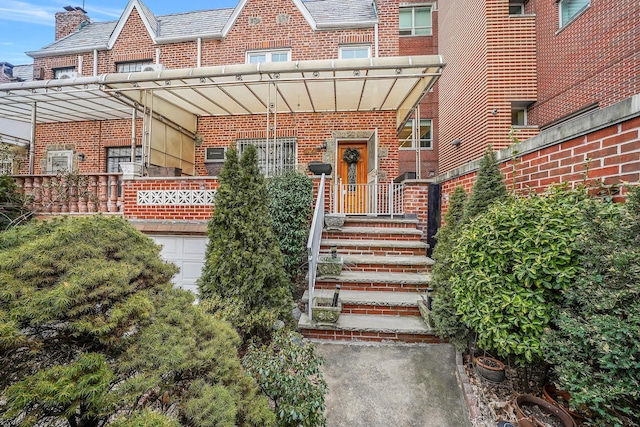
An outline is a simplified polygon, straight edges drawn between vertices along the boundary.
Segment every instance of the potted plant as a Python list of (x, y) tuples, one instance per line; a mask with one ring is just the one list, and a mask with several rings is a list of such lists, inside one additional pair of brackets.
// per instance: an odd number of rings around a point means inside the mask
[(475, 358), (476, 370), (482, 377), (492, 382), (498, 383), (505, 379), (505, 365), (500, 361), (494, 358), (486, 356), (479, 356)]
[(340, 276), (343, 266), (343, 257), (339, 256), (335, 257), (331, 256), (322, 256), (318, 261), (317, 267), (317, 271), (320, 276)]
[(312, 318), (316, 323), (323, 324), (335, 324), (339, 318), (342, 307), (342, 302), (338, 299), (337, 306), (332, 306), (333, 298), (318, 297), (314, 297), (312, 301)]
[(530, 395), (519, 395), (516, 399), (516, 414), (519, 427), (534, 427), (547, 426), (570, 427), (576, 427), (576, 424), (572, 417), (567, 412), (543, 399)]

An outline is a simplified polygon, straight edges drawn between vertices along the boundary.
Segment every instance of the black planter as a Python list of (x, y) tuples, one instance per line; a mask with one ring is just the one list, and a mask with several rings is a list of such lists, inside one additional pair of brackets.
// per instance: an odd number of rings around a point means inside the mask
[(332, 165), (328, 163), (324, 163), (319, 161), (312, 161), (308, 163), (308, 169), (315, 175), (322, 175), (323, 173), (327, 175), (330, 175), (332, 171)]

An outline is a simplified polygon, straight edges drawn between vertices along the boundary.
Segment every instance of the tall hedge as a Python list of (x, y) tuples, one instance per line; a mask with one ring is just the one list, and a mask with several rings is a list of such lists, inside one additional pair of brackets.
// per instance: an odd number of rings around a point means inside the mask
[(249, 145), (239, 161), (236, 149), (230, 148), (227, 153), (227, 158), (220, 176), (213, 214), (208, 226), (209, 241), (202, 275), (199, 284), (200, 296), (205, 300), (209, 299), (214, 303), (209, 307), (214, 311), (224, 311), (223, 316), (237, 327), (244, 339), (254, 334), (268, 333), (272, 319), (270, 313), (279, 319), (289, 318), (293, 301), (281, 251), (272, 227), (268, 204), (268, 194), (264, 179), (259, 169), (256, 148)]
[(556, 326), (551, 330), (543, 344), (548, 361), (554, 364), (554, 370), (560, 387), (570, 392), (572, 405), (578, 408), (585, 407), (590, 408), (594, 426), (640, 426), (640, 186), (630, 190), (627, 203), (619, 205), (610, 205), (607, 210), (600, 209), (597, 202), (591, 201), (582, 212), (585, 218), (583, 232), (577, 242), (584, 268), (573, 283), (563, 291), (564, 301)]
[(468, 221), (481, 213), (485, 212), (493, 202), (506, 199), (508, 194), (499, 165), (497, 162), (496, 155), (490, 145), (484, 152), (472, 191), (470, 196), (465, 204), (464, 221)]
[(463, 187), (457, 186), (450, 198), (448, 209), (444, 218), (445, 224), (436, 235), (437, 243), (434, 249), (432, 256), (436, 262), (433, 267), (431, 283), (435, 290), (432, 308), (432, 314), (437, 334), (453, 343), (461, 351), (466, 347), (470, 334), (469, 330), (456, 312), (451, 287), (451, 276), (455, 273), (452, 269), (451, 256), (456, 243), (463, 223), (464, 205), (467, 195)]
[(502, 357), (512, 357), (520, 364), (541, 361), (544, 355), (541, 346), (542, 335), (556, 314), (562, 291), (571, 287), (582, 269), (579, 265), (577, 239), (584, 225), (580, 213), (584, 198), (583, 194), (570, 191), (555, 191), (545, 196), (515, 197), (503, 202), (493, 204), (486, 213), (476, 216), (462, 231), (452, 255), (452, 269), (454, 273), (451, 279), (454, 302), (457, 312), (470, 329), (477, 333), (479, 346)]
[(284, 265), (286, 273), (292, 283), (304, 275), (302, 267), (306, 262), (306, 245), (309, 233), (310, 221), (313, 206), (313, 182), (311, 178), (296, 171), (289, 171), (267, 181), (270, 200), (269, 204), (270, 214), (274, 231), (279, 243), (281, 251), (284, 257)]

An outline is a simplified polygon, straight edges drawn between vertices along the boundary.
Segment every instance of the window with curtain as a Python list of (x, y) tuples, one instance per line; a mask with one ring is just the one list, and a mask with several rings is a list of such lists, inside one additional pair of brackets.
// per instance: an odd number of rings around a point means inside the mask
[(401, 7), (399, 13), (399, 20), (400, 36), (413, 36), (432, 35), (432, 27), (431, 6), (421, 6), (417, 7)]
[(559, 9), (560, 27), (562, 27), (569, 23), (572, 19), (585, 9), (590, 5), (590, 0), (559, 0)]
[(269, 140), (263, 139), (238, 139), (237, 144), (238, 152), (240, 156), (249, 145), (253, 145), (256, 147), (258, 156), (258, 164), (262, 174), (266, 176), (272, 176), (279, 175), (289, 170), (293, 170), (296, 168), (297, 138), (276, 138), (275, 142), (271, 137)]

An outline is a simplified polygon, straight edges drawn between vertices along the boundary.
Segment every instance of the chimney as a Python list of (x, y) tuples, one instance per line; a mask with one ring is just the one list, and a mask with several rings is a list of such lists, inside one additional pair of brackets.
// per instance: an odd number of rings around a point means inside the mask
[(59, 12), (55, 14), (56, 25), (55, 26), (55, 40), (58, 40), (72, 33), (77, 30), (82, 22), (91, 20), (83, 9), (79, 7), (66, 6), (64, 12)]

